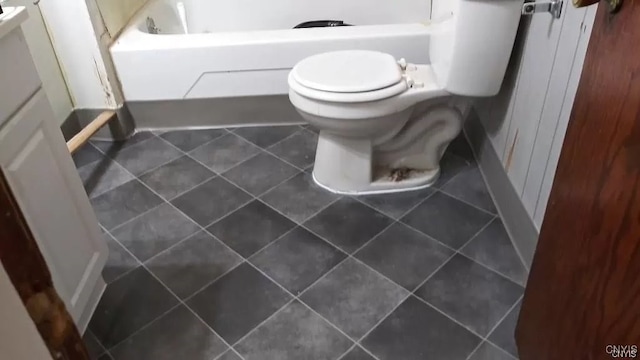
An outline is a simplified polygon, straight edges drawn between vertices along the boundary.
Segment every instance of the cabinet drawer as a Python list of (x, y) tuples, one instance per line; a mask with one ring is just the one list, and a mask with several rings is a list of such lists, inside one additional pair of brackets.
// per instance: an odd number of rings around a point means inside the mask
[(0, 39), (0, 125), (1, 127), (10, 117), (14, 113), (34, 94), (41, 85), (39, 77), (23, 34), (21, 30), (17, 29)]

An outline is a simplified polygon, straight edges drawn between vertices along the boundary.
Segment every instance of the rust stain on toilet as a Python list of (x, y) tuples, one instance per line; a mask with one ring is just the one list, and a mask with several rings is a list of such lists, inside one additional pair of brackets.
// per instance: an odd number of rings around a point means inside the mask
[(508, 155), (506, 163), (505, 170), (508, 172), (511, 166), (515, 149), (516, 144), (518, 139), (519, 132), (519, 128), (515, 134), (513, 142), (511, 145)]

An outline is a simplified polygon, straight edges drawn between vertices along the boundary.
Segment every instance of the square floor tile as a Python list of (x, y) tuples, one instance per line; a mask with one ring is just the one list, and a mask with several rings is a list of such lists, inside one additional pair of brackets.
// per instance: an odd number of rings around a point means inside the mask
[(423, 360), (427, 359), (442, 360), (464, 360), (476, 347), (480, 343), (481, 339), (414, 297), (411, 296), (369, 334), (363, 339), (361, 344), (375, 355), (379, 360)]
[(418, 286), (453, 254), (451, 250), (422, 234), (400, 223), (396, 223), (386, 230), (354, 255), (354, 256), (405, 288), (412, 292)]
[(299, 126), (261, 126), (259, 127), (245, 127), (236, 129), (234, 133), (240, 136), (258, 146), (266, 148), (275, 144), (288, 137), (301, 129)]
[(143, 141), (151, 138), (155, 136), (152, 132), (146, 131), (142, 131), (134, 134), (129, 138), (123, 141), (114, 141), (92, 140), (91, 144), (104, 153), (111, 156), (124, 149), (131, 146)]
[(426, 200), (416, 208), (402, 218), (401, 221), (445, 244), (453, 248), (457, 249), (465, 244), (477, 233), (494, 218), (494, 216), (440, 192), (437, 192)]
[(202, 129), (198, 130), (186, 130), (168, 131), (161, 134), (160, 136), (167, 141), (183, 151), (188, 152), (208, 142), (218, 138), (228, 133), (225, 129)]
[(101, 225), (110, 230), (119, 225), (161, 204), (163, 200), (148, 189), (137, 180), (132, 180), (96, 197), (91, 200), (92, 206)]
[(143, 359), (166, 360), (182, 359), (197, 360), (210, 360), (227, 350), (228, 346), (200, 320), (189, 310), (182, 304), (163, 316), (144, 329), (109, 351), (116, 360), (138, 360)]
[(91, 163), (79, 168), (78, 172), (88, 196), (90, 197), (94, 197), (123, 184), (128, 181), (132, 180), (134, 177), (120, 165), (113, 161), (107, 158), (103, 158), (102, 160)]
[(215, 140), (205, 144), (197, 148), (189, 153), (190, 156), (207, 166), (217, 173), (221, 173), (229, 169), (243, 161), (251, 157), (261, 151), (260, 149), (243, 139), (233, 134), (227, 134)]
[(439, 270), (422, 286), (416, 291), (416, 295), (423, 299), (469, 328), (482, 336), (486, 336), (489, 332), (503, 317), (522, 295), (524, 289), (515, 283), (480, 265), (460, 255), (456, 255)]
[(433, 187), (420, 190), (396, 193), (373, 195), (358, 196), (356, 199), (367, 204), (385, 214), (395, 219), (398, 219), (420, 203), (434, 192)]
[(337, 326), (354, 339), (359, 339), (398, 305), (408, 295), (407, 291), (352, 259), (348, 259), (341, 264), (305, 292), (300, 298), (304, 302), (327, 319)]
[(243, 261), (241, 257), (234, 253), (222, 243), (202, 230), (175, 246), (155, 257), (146, 263), (147, 268), (155, 275), (178, 296), (184, 299), (210, 283)]
[(111, 157), (134, 175), (139, 175), (147, 171), (157, 167), (181, 156), (183, 153), (157, 137), (154, 137), (137, 144), (126, 148)]
[(315, 155), (318, 139), (318, 135), (305, 130), (301, 130), (288, 138), (267, 149), (280, 158), (302, 169), (306, 168), (313, 164), (315, 160)]
[(174, 306), (178, 304), (178, 300), (142, 266), (125, 275), (109, 285), (105, 290), (90, 322), (89, 328), (96, 337), (106, 348), (110, 348), (128, 337), (138, 330), (163, 314)]
[(76, 153), (74, 153), (72, 157), (75, 165), (78, 168), (91, 163), (98, 160), (105, 158), (104, 154), (103, 154), (92, 145), (89, 142), (80, 148)]
[(309, 173), (303, 172), (284, 182), (268, 192), (261, 197), (263, 201), (295, 221), (301, 223), (340, 197), (317, 186)]
[(346, 255), (333, 246), (302, 228), (296, 228), (274, 243), (250, 259), (252, 263), (277, 282), (294, 294), (298, 294), (344, 259)]
[(182, 214), (169, 204), (165, 203), (149, 212), (124, 225), (112, 231), (112, 235), (134, 255), (141, 261), (145, 261), (196, 232), (200, 229), (194, 222)]
[(288, 305), (235, 346), (239, 353), (247, 360), (298, 360), (302, 359), (327, 360), (337, 359), (354, 343), (324, 320), (298, 301), (294, 301)]
[(287, 164), (271, 155), (266, 153), (260, 153), (252, 158), (225, 172), (223, 176), (232, 182), (254, 195), (258, 196), (301, 171)]
[(221, 356), (216, 359), (217, 360), (242, 360), (242, 358), (233, 351), (231, 350), (229, 350)]
[(241, 255), (245, 257), (249, 257), (253, 254), (295, 227), (295, 223), (273, 210), (263, 203), (256, 199), (235, 212), (208, 227), (207, 230)]
[(518, 303), (501, 322), (487, 339), (516, 358), (518, 356), (517, 347), (515, 341), (515, 331), (521, 308), (521, 300)]
[(474, 166), (463, 170), (443, 187), (442, 190), (447, 193), (493, 214), (498, 213), (478, 167)]
[(83, 336), (83, 341), (87, 350), (89, 357), (89, 359), (94, 360), (99, 359), (100, 355), (104, 354), (106, 350), (104, 348), (95, 337), (90, 330), (86, 330)]
[(222, 277), (191, 298), (187, 303), (201, 318), (229, 343), (233, 344), (274, 313), (290, 300), (290, 296), (278, 286), (248, 264), (244, 263)]
[(521, 285), (525, 284), (527, 277), (527, 271), (522, 261), (516, 251), (500, 219), (496, 218), (484, 229), (468, 244), (460, 251), (476, 261), (510, 278)]
[(344, 357), (340, 358), (340, 360), (376, 360), (375, 358), (358, 346), (356, 346), (356, 347), (349, 351)]
[(239, 208), (250, 200), (251, 196), (221, 177), (216, 177), (179, 196), (170, 202), (192, 219), (202, 226), (206, 226), (235, 210)]
[(446, 152), (442, 158), (440, 162), (440, 168), (441, 172), (439, 178), (434, 185), (434, 187), (441, 187), (444, 185), (461, 171), (467, 168), (472, 166), (472, 162), (453, 154), (450, 152)]
[(102, 235), (107, 244), (109, 252), (107, 260), (102, 272), (103, 279), (107, 284), (110, 283), (122, 275), (140, 266), (140, 263), (121, 245), (116, 241), (107, 233), (103, 233)]
[(515, 360), (515, 358), (510, 355), (502, 350), (486, 342), (484, 342), (473, 354), (468, 360)]
[(348, 253), (352, 253), (391, 224), (394, 221), (388, 217), (353, 199), (345, 197), (337, 201), (304, 223), (304, 226)]
[(187, 156), (183, 156), (157, 168), (141, 176), (140, 180), (164, 198), (169, 200), (193, 188), (197, 185), (202, 183), (206, 180), (211, 178), (216, 175), (210, 170), (196, 161)]

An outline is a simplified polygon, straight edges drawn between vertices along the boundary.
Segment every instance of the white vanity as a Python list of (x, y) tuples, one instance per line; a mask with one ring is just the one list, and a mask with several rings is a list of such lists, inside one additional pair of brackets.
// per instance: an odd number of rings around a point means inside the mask
[(20, 25), (28, 17), (25, 7), (4, 7), (4, 14), (0, 15), (0, 168), (4, 174), (49, 267), (57, 292), (65, 302), (80, 331), (83, 332), (105, 287), (101, 274), (109, 251), (102, 239), (99, 226), (62, 135), (53, 118), (53, 113), (45, 95)]

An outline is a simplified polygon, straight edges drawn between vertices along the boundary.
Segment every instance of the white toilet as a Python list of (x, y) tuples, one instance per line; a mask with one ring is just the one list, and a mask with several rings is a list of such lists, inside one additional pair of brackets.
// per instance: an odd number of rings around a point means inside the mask
[(523, 0), (433, 0), (430, 43), (415, 46), (429, 46), (430, 64), (408, 64), (402, 58), (398, 61), (388, 54), (373, 51), (353, 50), (324, 53), (309, 57), (296, 64), (289, 76), (290, 100), (304, 119), (320, 131), (313, 176), (317, 184), (333, 192), (348, 194), (366, 194), (405, 191), (427, 187), (433, 184), (439, 175), (439, 162), (448, 145), (461, 131), (463, 118), (459, 107), (471, 97), (493, 96), (499, 92), (512, 49), (520, 17)]

